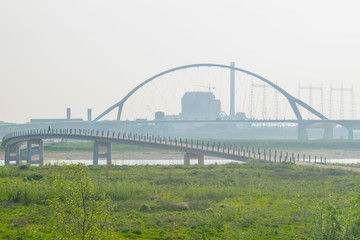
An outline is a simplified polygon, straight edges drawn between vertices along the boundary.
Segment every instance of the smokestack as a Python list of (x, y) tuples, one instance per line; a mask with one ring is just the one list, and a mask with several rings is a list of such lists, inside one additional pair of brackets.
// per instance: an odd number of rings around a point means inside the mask
[(67, 120), (70, 120), (71, 118), (71, 108), (67, 108)]
[(88, 109), (87, 112), (87, 120), (90, 121), (92, 120), (92, 109)]
[[(230, 117), (234, 117), (235, 115), (235, 71), (234, 69), (230, 69)], [(235, 63), (233, 62), (231, 62), (230, 65), (231, 67), (235, 67)]]

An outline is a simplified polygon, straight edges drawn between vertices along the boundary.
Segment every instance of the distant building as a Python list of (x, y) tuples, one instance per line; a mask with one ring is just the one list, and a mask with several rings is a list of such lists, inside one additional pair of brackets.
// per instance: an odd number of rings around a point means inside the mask
[(221, 104), (220, 100), (216, 99), (212, 92), (186, 92), (182, 98), (182, 111), (180, 115), (182, 119), (187, 120), (215, 120), (220, 118), (221, 108)]
[(155, 120), (160, 121), (160, 120), (164, 120), (165, 114), (164, 112), (158, 111), (159, 112), (155, 112)]

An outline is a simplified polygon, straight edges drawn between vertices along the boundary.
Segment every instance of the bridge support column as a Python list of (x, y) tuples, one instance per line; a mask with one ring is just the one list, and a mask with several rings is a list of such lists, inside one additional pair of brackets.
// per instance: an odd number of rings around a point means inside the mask
[(10, 165), (10, 146), (6, 146), (8, 147), (5, 147), (5, 166)]
[(301, 123), (299, 123), (298, 126), (298, 140), (308, 140), (308, 136), (305, 124)]
[(348, 128), (348, 140), (353, 140), (354, 138), (354, 129), (352, 128)]
[[(44, 149), (43, 140), (28, 140), (27, 142), (26, 159), (26, 163), (31, 165), (32, 164), (39, 164), (39, 166), (43, 166), (44, 164), (44, 156), (43, 158)], [(39, 159), (37, 160), (32, 160), (32, 156), (37, 154), (39, 155)], [(37, 148), (33, 149), (33, 145), (37, 145)]]
[(20, 165), (20, 147), (16, 145), (5, 146), (5, 165)]
[(20, 148), (18, 145), (16, 148), (16, 165), (19, 166), (20, 165), (21, 157), (21, 153)]
[[(99, 158), (104, 158), (106, 159), (106, 163), (107, 165), (111, 165), (112, 164), (111, 153), (112, 149), (111, 148), (111, 143), (99, 142), (95, 141), (94, 143), (93, 150), (93, 163), (94, 165), (98, 165)], [(104, 153), (100, 153), (99, 150), (99, 148), (104, 147), (106, 151)]]
[(184, 165), (190, 165), (190, 159), (198, 159), (198, 164), (200, 165), (204, 165), (204, 155), (200, 155), (191, 153), (185, 153), (184, 156)]
[(31, 141), (33, 140), (29, 140), (27, 141), (26, 156), (26, 162), (27, 164), (31, 164), (32, 152), (32, 143)]
[(39, 152), (39, 165), (42, 166), (44, 165), (44, 145), (42, 140), (40, 140), (38, 144)]
[(204, 165), (204, 155), (198, 155), (198, 165)]
[(333, 127), (331, 126), (327, 127), (325, 127), (324, 130), (324, 134), (323, 139), (328, 140), (334, 139), (333, 138)]

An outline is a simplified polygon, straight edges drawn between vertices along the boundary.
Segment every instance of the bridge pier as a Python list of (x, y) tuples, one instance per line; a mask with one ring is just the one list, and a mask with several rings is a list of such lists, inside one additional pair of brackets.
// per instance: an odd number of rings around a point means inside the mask
[[(99, 158), (104, 158), (106, 159), (106, 163), (107, 165), (111, 165), (112, 164), (111, 153), (111, 143), (103, 142), (101, 142), (95, 141), (93, 147), (93, 163), (94, 165), (98, 165)], [(100, 147), (105, 147), (105, 153), (100, 153), (99, 150)]]
[(198, 165), (204, 165), (204, 155), (189, 153), (185, 153), (184, 156), (184, 165), (190, 165), (190, 159), (198, 159)]
[(352, 128), (348, 128), (348, 140), (353, 140), (354, 138), (354, 129)]
[[(26, 163), (30, 165), (33, 164), (39, 164), (39, 166), (43, 166), (44, 164), (44, 156), (43, 158), (44, 149), (43, 140), (27, 140), (26, 157)], [(37, 154), (39, 155), (39, 159), (37, 160), (32, 160), (32, 156)], [(37, 148), (33, 149), (33, 145), (37, 145)], [(20, 157), (20, 154), (19, 155)]]
[(10, 165), (20, 165), (21, 161), (21, 155), (20, 146), (18, 145), (11, 145), (5, 147), (5, 166)]
[(298, 140), (308, 140), (308, 136), (306, 128), (306, 125), (302, 123), (299, 123), (298, 126)]
[(325, 127), (324, 130), (324, 134), (323, 139), (328, 140), (334, 139), (333, 138), (333, 127), (331, 126), (327, 126), (329, 127)]

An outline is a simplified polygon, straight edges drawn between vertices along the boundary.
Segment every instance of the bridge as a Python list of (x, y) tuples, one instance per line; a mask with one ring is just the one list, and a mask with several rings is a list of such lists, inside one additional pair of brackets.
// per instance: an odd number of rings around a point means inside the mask
[(333, 139), (333, 128), (336, 126), (341, 126), (347, 129), (348, 133), (348, 139), (353, 141), (354, 137), (354, 130), (360, 130), (360, 120), (340, 120), (334, 119), (312, 120), (304, 119), (302, 120), (292, 119), (236, 119), (227, 119), (223, 120), (143, 120), (129, 121), (131, 120), (118, 121), (118, 122), (126, 125), (129, 124), (140, 124), (144, 125), (149, 124), (157, 124), (157, 125), (173, 123), (233, 123), (266, 124), (275, 124), (279, 123), (294, 124), (298, 124), (298, 140), (308, 140), (307, 129), (315, 128), (324, 129), (323, 139), (330, 140), (328, 139)]
[[(281, 120), (277, 119), (273, 120), (262, 119), (228, 120), (235, 122), (262, 123), (294, 123), (298, 125), (298, 140), (304, 140), (308, 139), (307, 128), (320, 128), (324, 129), (324, 139), (333, 139), (333, 128), (336, 126), (340, 126), (345, 127), (348, 131), (348, 139), (353, 139), (354, 135), (354, 130), (360, 130), (360, 120), (333, 120), (329, 119), (324, 115), (303, 101), (295, 97), (275, 83), (257, 74), (244, 69), (238, 68), (233, 65), (226, 65), (210, 63), (200, 63), (198, 64), (190, 64), (169, 69), (155, 75), (145, 80), (134, 88), (118, 102), (107, 109), (92, 121), (97, 122), (112, 111), (118, 109), (117, 117), (116, 121), (120, 121), (122, 115), (122, 111), (125, 104), (132, 95), (147, 84), (161, 77), (170, 73), (186, 69), (197, 68), (212, 68), (227, 69), (231, 71), (232, 80), (234, 82), (234, 72), (241, 72), (253, 77), (264, 83), (265, 85), (274, 89), (286, 98), (294, 114), (296, 119), (288, 120)], [(306, 110), (318, 118), (314, 120), (305, 120), (299, 110), (300, 107)], [(234, 111), (234, 88), (231, 92), (230, 108)], [(207, 120), (202, 121), (200, 122), (212, 122)], [(227, 122), (223, 120), (220, 122)], [(185, 121), (190, 123), (191, 121)]]
[[(31, 165), (33, 164), (44, 165), (44, 140), (49, 139), (69, 139), (87, 141), (93, 141), (93, 164), (98, 165), (100, 159), (105, 159), (108, 165), (112, 165), (111, 150), (111, 144), (124, 144), (138, 146), (182, 152), (184, 153), (184, 165), (190, 165), (190, 159), (197, 159), (199, 165), (204, 165), (204, 156), (209, 156), (240, 161), (246, 161), (249, 159), (256, 158), (263, 162), (290, 161), (296, 161), (295, 156), (287, 153), (283, 155), (282, 152), (273, 151), (264, 149), (263, 150), (217, 142), (210, 142), (210, 141), (165, 137), (150, 135), (137, 134), (83, 129), (52, 129), (50, 130), (32, 130), (16, 132), (7, 135), (2, 139), (2, 144), (5, 148), (5, 165), (18, 165), (22, 164), (21, 153), (21, 149), (26, 149), (26, 163)], [(105, 148), (106, 152), (100, 152), (100, 147)], [(31, 159), (35, 155), (39, 156), (37, 160)], [(300, 161), (299, 154), (296, 159)], [(305, 161), (305, 155), (302, 160)]]

